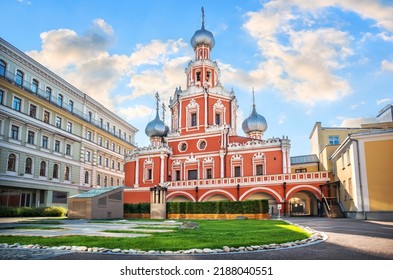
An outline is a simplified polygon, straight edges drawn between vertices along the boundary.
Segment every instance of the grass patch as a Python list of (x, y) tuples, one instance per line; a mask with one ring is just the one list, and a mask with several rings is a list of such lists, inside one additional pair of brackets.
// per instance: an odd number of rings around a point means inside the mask
[(46, 246), (78, 246), (97, 247), (145, 250), (176, 250), (198, 248), (221, 248), (225, 246), (235, 247), (276, 243), (282, 243), (304, 239), (311, 235), (300, 228), (282, 221), (262, 220), (198, 220), (199, 228), (191, 230), (182, 230), (176, 229), (172, 232), (157, 233), (153, 233), (149, 236), (132, 238), (124, 237), (76, 236), (42, 237), (18, 236), (0, 236), (0, 243), (40, 244)]
[(64, 224), (64, 222), (53, 220), (37, 220), (35, 221), (24, 221), (19, 223), (24, 224), (42, 224), (47, 225), (51, 224), (55, 225)]

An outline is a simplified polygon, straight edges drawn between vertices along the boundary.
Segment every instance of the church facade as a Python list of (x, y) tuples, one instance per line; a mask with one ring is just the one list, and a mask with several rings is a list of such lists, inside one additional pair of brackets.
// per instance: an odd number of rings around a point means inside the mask
[(174, 95), (169, 99), (170, 119), (170, 126), (165, 125), (165, 107), (162, 103), (162, 115), (160, 116), (160, 100), (157, 92), (156, 97), (156, 118), (147, 124), (145, 132), (150, 139), (150, 146), (135, 149), (125, 160), (125, 203), (150, 202), (150, 188), (157, 186), (167, 187), (167, 201), (190, 201), (197, 202), (220, 200), (240, 201), (256, 199), (269, 199), (270, 215), (295, 212), (300, 206), (303, 214), (317, 215), (321, 210), (321, 202), (324, 196), (328, 196), (327, 190), (321, 186), (330, 181), (328, 171), (319, 172), (291, 173), (290, 140), (286, 137), (264, 139), (264, 133), (268, 128), (266, 119), (258, 113), (254, 99), (252, 105), (252, 113), (242, 122), (242, 129), (246, 136), (238, 136), (237, 117), (238, 106), (235, 93), (224, 89), (220, 82), (220, 71), (217, 63), (211, 60), (211, 53), (215, 44), (214, 35), (204, 27), (204, 14), (202, 14), (202, 28), (196, 31), (190, 41), (196, 57), (186, 67), (186, 89), (176, 88)]

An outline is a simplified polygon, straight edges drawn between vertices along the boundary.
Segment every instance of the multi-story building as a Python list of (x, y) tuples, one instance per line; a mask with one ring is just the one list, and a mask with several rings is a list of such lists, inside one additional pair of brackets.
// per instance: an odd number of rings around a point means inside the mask
[(334, 179), (340, 183), (338, 190), (337, 198), (342, 208), (345, 215), (352, 218), (387, 220), (393, 221), (393, 190), (392, 186), (393, 178), (393, 129), (385, 130), (373, 130), (350, 134), (337, 149), (330, 158), (333, 167), (332, 172)]
[(0, 38), (0, 205), (12, 207), (24, 206), (39, 207), (54, 205), (67, 206), (67, 197), (88, 189), (103, 186), (124, 185), (124, 156), (135, 148), (134, 142), (136, 129), (96, 101), (7, 42)]
[[(238, 106), (235, 93), (224, 89), (220, 82), (219, 68), (216, 62), (212, 61), (210, 56), (215, 43), (214, 35), (204, 27), (204, 15), (201, 27), (190, 40), (196, 57), (186, 67), (186, 89), (176, 88), (174, 95), (169, 101), (171, 122), (169, 127), (165, 123), (165, 115), (160, 118), (159, 96), (157, 95), (157, 111), (155, 119), (147, 124), (145, 131), (150, 138), (150, 146), (137, 149), (125, 160), (125, 203), (150, 202), (150, 188), (157, 186), (167, 187), (166, 200), (171, 201), (203, 201), (224, 200), (239, 201), (255, 199), (265, 199), (269, 200), (271, 214), (276, 214), (280, 208), (281, 213), (288, 213), (293, 210), (312, 215), (319, 214), (321, 206), (322, 192), (319, 186), (329, 180), (328, 172), (315, 172), (291, 173), (290, 152), (290, 141), (288, 137), (263, 139), (263, 135), (267, 128), (267, 120), (257, 112), (254, 100), (250, 116), (243, 121), (242, 128), (246, 136), (238, 136), (236, 122)], [(301, 209), (296, 201), (303, 201)]]

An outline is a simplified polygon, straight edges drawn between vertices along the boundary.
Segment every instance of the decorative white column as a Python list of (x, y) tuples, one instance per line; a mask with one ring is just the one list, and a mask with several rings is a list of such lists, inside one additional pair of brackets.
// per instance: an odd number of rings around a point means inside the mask
[(135, 182), (134, 187), (137, 188), (139, 187), (139, 158), (140, 157), (136, 156), (135, 174)]
[(162, 153), (161, 152), (160, 159), (161, 157), (160, 172), (160, 184), (163, 185), (164, 181), (165, 164), (164, 159), (165, 159), (165, 155)]
[(224, 178), (224, 151), (222, 150), (220, 150), (220, 177), (223, 178)]

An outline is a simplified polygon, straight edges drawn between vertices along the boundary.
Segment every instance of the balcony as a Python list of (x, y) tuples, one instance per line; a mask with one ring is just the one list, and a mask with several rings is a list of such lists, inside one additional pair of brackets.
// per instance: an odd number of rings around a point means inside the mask
[(238, 185), (236, 184), (243, 185), (254, 186), (283, 184), (285, 181), (287, 184), (294, 183), (311, 183), (316, 181), (323, 182), (329, 181), (329, 171), (319, 171), (321, 172), (298, 173), (280, 174), (266, 175), (243, 177), (220, 178), (210, 179), (187, 180), (183, 181), (174, 181), (166, 182), (169, 188), (174, 188), (172, 189), (181, 188), (206, 187), (230, 187)]

